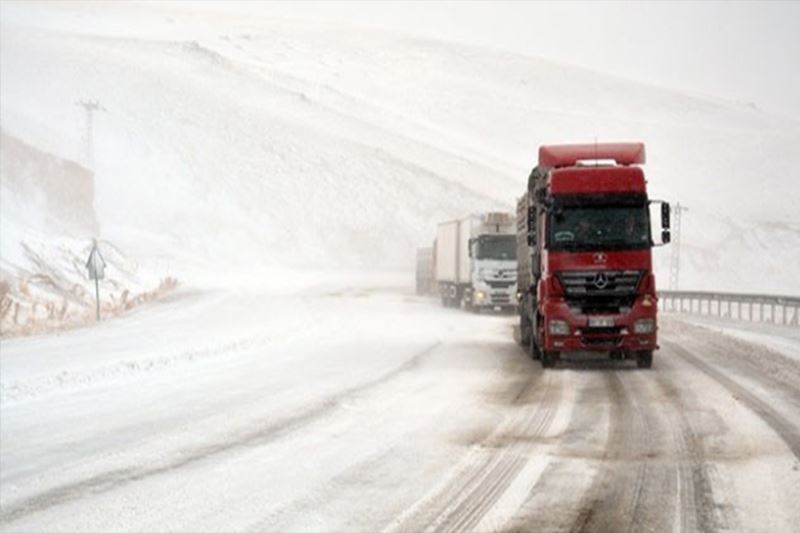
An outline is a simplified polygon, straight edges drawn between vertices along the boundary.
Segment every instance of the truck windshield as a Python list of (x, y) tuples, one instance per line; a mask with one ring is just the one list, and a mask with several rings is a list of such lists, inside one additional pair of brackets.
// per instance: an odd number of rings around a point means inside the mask
[(475, 255), (476, 259), (516, 260), (516, 237), (513, 235), (483, 235), (478, 238), (476, 246)]
[(591, 207), (564, 207), (550, 214), (549, 248), (555, 250), (637, 249), (651, 247), (648, 209), (643, 206), (593, 206)]

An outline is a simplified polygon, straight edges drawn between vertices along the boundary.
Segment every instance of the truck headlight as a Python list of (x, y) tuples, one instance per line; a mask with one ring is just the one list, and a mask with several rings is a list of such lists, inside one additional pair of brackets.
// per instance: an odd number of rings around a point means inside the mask
[(484, 300), (486, 296), (486, 294), (482, 291), (477, 291), (474, 293), (475, 299), (475, 300), (479, 302)]
[(655, 330), (655, 320), (651, 318), (645, 319), (639, 319), (634, 322), (634, 332), (637, 334), (642, 334), (653, 333)]
[(550, 334), (555, 335), (569, 335), (569, 326), (567, 322), (562, 320), (550, 320), (548, 323), (548, 329)]

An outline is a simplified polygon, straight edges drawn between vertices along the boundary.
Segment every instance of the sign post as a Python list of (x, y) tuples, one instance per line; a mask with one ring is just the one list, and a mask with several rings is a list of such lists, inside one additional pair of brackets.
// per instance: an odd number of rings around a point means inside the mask
[(100, 321), (99, 280), (104, 278), (104, 269), (106, 264), (98, 248), (97, 240), (93, 239), (92, 249), (86, 264), (89, 276), (89, 278), (95, 280), (96, 296), (96, 319)]

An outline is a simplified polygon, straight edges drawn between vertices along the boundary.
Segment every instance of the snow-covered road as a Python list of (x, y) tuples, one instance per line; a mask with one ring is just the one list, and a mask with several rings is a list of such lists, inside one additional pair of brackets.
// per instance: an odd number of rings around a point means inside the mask
[(5, 531), (243, 531), (592, 530), (704, 530), (791, 531), (800, 529), (800, 362), (739, 339), (664, 317), (661, 349), (650, 372), (601, 361), (568, 361), (546, 372), (512, 341), (513, 316), (477, 316), (441, 307), (402, 288), (407, 280), (378, 276), (365, 283), (324, 283), (287, 290), (181, 291), (147, 309), (95, 326), (51, 336), (3, 341), (0, 359), (0, 523)]

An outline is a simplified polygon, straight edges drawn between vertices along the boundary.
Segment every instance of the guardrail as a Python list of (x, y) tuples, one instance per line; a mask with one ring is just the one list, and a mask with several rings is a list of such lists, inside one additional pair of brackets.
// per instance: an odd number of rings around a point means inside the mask
[(659, 309), (666, 312), (674, 312), (716, 316), (738, 320), (761, 322), (793, 326), (800, 326), (800, 297), (775, 295), (697, 291), (658, 291)]

